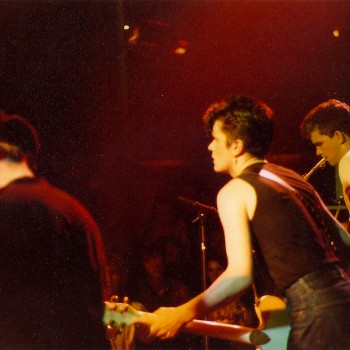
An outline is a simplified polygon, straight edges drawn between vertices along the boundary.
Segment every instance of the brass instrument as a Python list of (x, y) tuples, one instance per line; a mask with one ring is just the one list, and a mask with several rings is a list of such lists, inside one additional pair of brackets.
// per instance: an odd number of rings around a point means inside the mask
[(308, 180), (311, 175), (319, 168), (323, 168), (326, 164), (326, 159), (324, 158), (322, 158), (309, 172), (303, 175), (303, 178), (306, 180)]

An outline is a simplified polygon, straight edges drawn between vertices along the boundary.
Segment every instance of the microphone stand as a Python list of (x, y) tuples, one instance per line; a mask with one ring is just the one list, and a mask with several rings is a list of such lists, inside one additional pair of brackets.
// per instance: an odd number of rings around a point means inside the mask
[[(202, 291), (205, 291), (207, 287), (207, 278), (206, 257), (206, 245), (205, 224), (205, 214), (203, 210), (200, 210), (196, 219), (192, 221), (192, 223), (199, 222), (199, 230), (201, 241), (200, 239), (201, 253), (201, 261), (202, 281)], [(204, 350), (208, 350), (209, 348), (209, 340), (208, 336), (203, 336), (203, 342)]]
[(200, 240), (201, 252), (201, 260), (202, 280), (202, 291), (205, 291), (207, 287), (207, 283), (206, 262), (206, 245), (205, 224), (205, 213), (201, 210), (200, 210), (196, 219), (192, 221), (192, 223), (199, 222), (199, 230), (201, 241)]
[[(211, 211), (217, 213), (217, 209), (189, 199), (182, 197), (178, 197), (179, 200), (186, 203), (200, 208), (196, 219), (192, 221), (192, 223), (199, 222), (199, 230), (201, 241), (200, 240), (201, 250), (201, 259), (202, 281), (202, 290), (205, 291), (207, 287), (207, 279), (206, 256), (206, 243), (205, 224), (206, 212)], [(204, 349), (207, 350), (209, 349), (209, 341), (208, 336), (203, 336), (204, 344)]]
[(184, 197), (179, 196), (178, 199), (179, 200), (187, 204), (193, 205), (194, 207), (198, 207), (206, 211), (211, 211), (217, 213), (217, 209), (214, 207), (203, 204), (197, 201), (194, 201)]

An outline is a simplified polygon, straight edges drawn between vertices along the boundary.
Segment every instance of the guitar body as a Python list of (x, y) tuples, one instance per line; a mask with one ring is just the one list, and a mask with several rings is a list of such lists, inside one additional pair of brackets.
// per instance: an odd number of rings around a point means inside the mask
[(267, 334), (270, 339), (268, 343), (261, 345), (257, 349), (266, 350), (283, 350), (287, 349), (287, 343), (290, 330), (290, 320), (288, 315), (286, 311), (286, 306), (285, 302), (281, 299), (275, 296), (265, 295), (260, 298), (259, 303), (256, 307), (256, 311), (258, 316), (261, 321), (261, 324), (259, 328), (262, 327), (265, 334)]

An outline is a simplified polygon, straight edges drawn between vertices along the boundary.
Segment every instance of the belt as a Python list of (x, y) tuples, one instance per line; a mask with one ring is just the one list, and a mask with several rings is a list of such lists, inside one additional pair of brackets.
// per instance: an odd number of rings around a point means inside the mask
[(300, 278), (294, 283), (286, 290), (286, 294), (292, 293), (297, 290), (303, 289), (305, 290), (309, 289), (314, 289), (325, 288), (334, 284), (335, 281), (344, 280), (348, 278), (346, 274), (343, 269), (336, 264), (327, 264), (320, 268)]

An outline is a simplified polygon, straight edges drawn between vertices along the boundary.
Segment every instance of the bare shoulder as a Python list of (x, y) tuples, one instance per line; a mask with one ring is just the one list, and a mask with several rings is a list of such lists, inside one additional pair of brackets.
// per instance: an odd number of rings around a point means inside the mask
[(243, 198), (248, 194), (251, 192), (255, 192), (253, 188), (250, 184), (243, 180), (239, 179), (231, 179), (226, 185), (222, 187), (218, 194), (218, 197), (224, 197), (228, 196), (230, 197), (233, 195), (238, 196)]
[(218, 209), (220, 213), (224, 213), (228, 210), (231, 214), (235, 209), (239, 212), (246, 212), (251, 219), (254, 214), (256, 206), (256, 193), (253, 187), (249, 184), (243, 180), (239, 179), (231, 179), (219, 192), (217, 198), (217, 203)]
[(350, 151), (343, 156), (339, 163), (339, 174), (343, 184), (346, 183), (348, 186), (350, 183)]
[(341, 159), (339, 163), (339, 165), (344, 164), (348, 164), (350, 161), (350, 149), (348, 152), (344, 154), (344, 155)]

